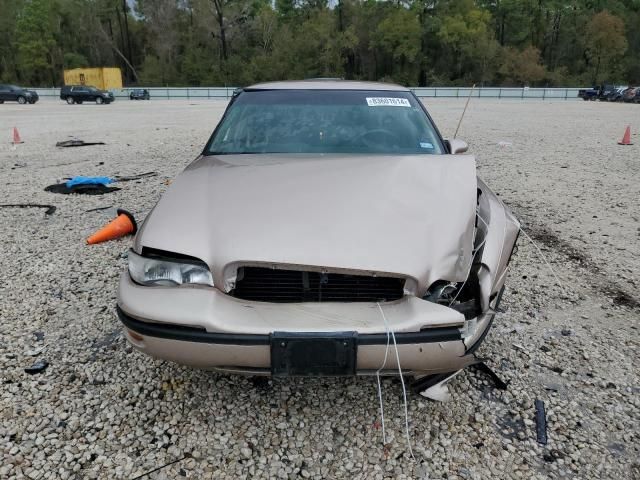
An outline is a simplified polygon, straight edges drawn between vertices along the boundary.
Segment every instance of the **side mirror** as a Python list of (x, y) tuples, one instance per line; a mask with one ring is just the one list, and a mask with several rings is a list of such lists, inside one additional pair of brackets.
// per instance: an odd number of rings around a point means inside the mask
[(467, 152), (468, 148), (468, 144), (464, 141), (459, 139), (454, 139), (450, 140), (446, 140), (447, 145), (448, 143), (449, 149), (451, 154), (459, 154)]

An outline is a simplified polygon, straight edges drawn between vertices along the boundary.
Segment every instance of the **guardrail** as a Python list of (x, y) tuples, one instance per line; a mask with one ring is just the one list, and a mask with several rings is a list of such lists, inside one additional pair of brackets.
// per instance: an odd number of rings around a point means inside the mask
[(580, 88), (512, 88), (490, 87), (476, 88), (472, 91), (472, 87), (420, 87), (411, 89), (418, 97), (447, 98), (466, 98), (472, 93), (472, 97), (477, 98), (521, 99), (538, 99), (543, 100), (550, 99), (573, 100), (578, 99), (578, 92)]
[[(473, 89), (472, 97), (477, 98), (520, 99), (561, 100), (577, 100), (579, 88), (514, 88), (485, 87)], [(235, 89), (234, 87), (148, 87), (151, 99), (230, 99)], [(466, 98), (471, 92), (471, 87), (416, 87), (411, 89), (418, 97), (437, 98)], [(34, 88), (40, 97), (59, 97), (60, 88)], [(130, 94), (136, 88), (125, 88), (121, 89), (111, 89), (116, 98), (128, 98)]]

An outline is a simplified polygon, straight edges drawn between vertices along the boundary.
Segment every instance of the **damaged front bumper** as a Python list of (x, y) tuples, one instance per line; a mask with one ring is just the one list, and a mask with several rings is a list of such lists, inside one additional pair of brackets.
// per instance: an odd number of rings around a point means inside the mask
[[(394, 335), (402, 370), (409, 375), (420, 376), (461, 370), (475, 361), (474, 352), (484, 338), (494, 316), (494, 307), (475, 319), (467, 320), (455, 310), (411, 296), (387, 303), (350, 303), (280, 304), (241, 301), (214, 289), (198, 288), (170, 289), (142, 287), (134, 283), (125, 272), (121, 279), (117, 314), (126, 328), (126, 339), (137, 349), (154, 357), (194, 367), (249, 374), (280, 375), (314, 375), (373, 374), (383, 365), (388, 337), (379, 309), (383, 310)], [(335, 353), (339, 369), (329, 357), (322, 369), (309, 368), (295, 351), (278, 352), (282, 333), (286, 334), (287, 344), (293, 339), (299, 342), (297, 349), (307, 350), (307, 354), (323, 342)], [(396, 354), (389, 354), (382, 374), (397, 372)], [(179, 308), (186, 303), (192, 306), (187, 310)], [(347, 342), (353, 342), (353, 352), (349, 350)], [(344, 341), (346, 349), (336, 343)], [(395, 349), (391, 339), (389, 349)]]

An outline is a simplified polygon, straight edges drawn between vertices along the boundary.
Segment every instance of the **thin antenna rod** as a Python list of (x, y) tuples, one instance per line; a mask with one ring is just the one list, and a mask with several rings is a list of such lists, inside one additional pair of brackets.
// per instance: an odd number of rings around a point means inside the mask
[(468, 105), (472, 95), (475, 88), (475, 84), (473, 84), (466, 102), (465, 105), (464, 109), (459, 121), (453, 137), (455, 139), (459, 130), (461, 124), (464, 116), (466, 112)]

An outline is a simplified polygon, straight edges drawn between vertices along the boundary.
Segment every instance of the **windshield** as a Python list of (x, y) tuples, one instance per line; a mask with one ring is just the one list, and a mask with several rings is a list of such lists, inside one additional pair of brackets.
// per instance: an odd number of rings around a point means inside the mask
[(413, 95), (408, 92), (398, 91), (320, 90), (266, 90), (242, 92), (233, 103), (211, 139), (206, 150), (206, 154), (297, 153), (350, 153), (373, 154), (444, 154), (440, 139), (428, 117)]

